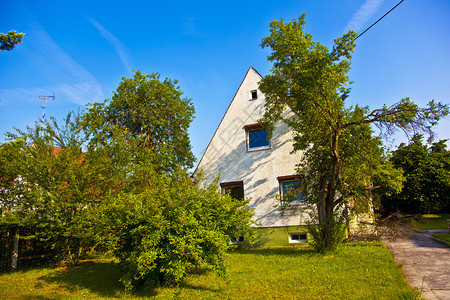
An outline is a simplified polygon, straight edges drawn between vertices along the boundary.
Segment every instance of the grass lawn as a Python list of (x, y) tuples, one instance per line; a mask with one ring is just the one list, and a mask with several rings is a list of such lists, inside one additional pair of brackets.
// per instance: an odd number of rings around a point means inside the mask
[(450, 233), (436, 233), (432, 234), (433, 236), (445, 241), (446, 241), (448, 246), (450, 246)]
[(448, 227), (447, 221), (445, 220), (450, 218), (450, 214), (446, 213), (448, 214), (433, 214), (423, 215), (417, 220), (411, 221), (407, 221), (406, 223), (411, 226), (421, 230), (443, 229), (447, 229)]
[(85, 260), (76, 268), (40, 267), (0, 275), (0, 298), (35, 298), (39, 299), (70, 298), (117, 298), (138, 299), (142, 298), (167, 299), (337, 299), (416, 299), (418, 294), (410, 289), (390, 254), (381, 242), (365, 242), (367, 243), (346, 244), (333, 254), (324, 256), (313, 252), (310, 248), (298, 247), (286, 247), (260, 248), (231, 251), (228, 258), (229, 272), (227, 279), (220, 279), (212, 270), (206, 269), (195, 270), (179, 287), (160, 287), (153, 290), (141, 291), (125, 294), (118, 280), (120, 273), (113, 259), (103, 258)]

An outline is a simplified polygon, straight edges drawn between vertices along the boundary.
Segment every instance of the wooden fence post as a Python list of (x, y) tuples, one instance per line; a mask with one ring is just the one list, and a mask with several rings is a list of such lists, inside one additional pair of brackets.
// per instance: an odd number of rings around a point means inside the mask
[(17, 269), (18, 256), (19, 246), (19, 227), (17, 226), (15, 230), (14, 239), (14, 244), (13, 253), (11, 259), (11, 267), (13, 270)]

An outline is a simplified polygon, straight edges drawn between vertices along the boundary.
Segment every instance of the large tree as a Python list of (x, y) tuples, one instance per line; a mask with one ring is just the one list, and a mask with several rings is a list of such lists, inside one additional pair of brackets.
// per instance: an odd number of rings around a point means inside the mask
[(394, 166), (404, 171), (406, 181), (401, 193), (388, 197), (381, 197), (384, 212), (386, 213), (398, 210), (405, 213), (427, 213), (446, 212), (450, 211), (450, 152), (446, 147), (445, 140), (429, 144), (424, 143), (422, 135), (415, 135), (408, 145), (403, 143), (398, 146), (397, 150), (393, 151), (390, 159)]
[(107, 144), (113, 137), (118, 127), (128, 140), (139, 140), (139, 147), (150, 149), (163, 170), (167, 171), (172, 170), (177, 166), (192, 167), (195, 159), (191, 149), (189, 136), (187, 131), (192, 121), (195, 111), (190, 98), (182, 98), (182, 93), (175, 80), (170, 79), (160, 80), (160, 75), (156, 73), (144, 75), (138, 70), (132, 78), (123, 78), (111, 100), (93, 104), (84, 115), (85, 129), (89, 132), (92, 139), (91, 145)]
[[(427, 108), (420, 108), (406, 97), (397, 103), (373, 110), (366, 107), (346, 105), (345, 101), (349, 94), (351, 81), (348, 76), (351, 65), (351, 56), (354, 50), (356, 34), (351, 31), (336, 39), (332, 50), (314, 41), (310, 34), (304, 32), (305, 13), (296, 20), (286, 23), (282, 19), (270, 22), (270, 35), (262, 39), (262, 48), (270, 47), (271, 52), (267, 59), (274, 63), (270, 74), (264, 77), (260, 84), (261, 91), (266, 95), (265, 114), (261, 121), (270, 131), (276, 121), (283, 121), (289, 125), (294, 135), (294, 151), (304, 151), (304, 159), (298, 163), (299, 172), (305, 175), (303, 187), (308, 202), (315, 204), (319, 224), (318, 231), (323, 242), (319, 249), (331, 249), (339, 242), (334, 229), (338, 226), (339, 205), (351, 197), (358, 199), (365, 195), (369, 198), (370, 183), (374, 174), (386, 174), (397, 177), (391, 165), (384, 163), (381, 157), (380, 140), (374, 137), (370, 124), (374, 124), (379, 127), (383, 134), (390, 134), (399, 128), (407, 132), (425, 131), (431, 134), (431, 128), (444, 115), (448, 115), (448, 107), (440, 103), (430, 102)], [(288, 117), (283, 113), (288, 104), (295, 117)]]

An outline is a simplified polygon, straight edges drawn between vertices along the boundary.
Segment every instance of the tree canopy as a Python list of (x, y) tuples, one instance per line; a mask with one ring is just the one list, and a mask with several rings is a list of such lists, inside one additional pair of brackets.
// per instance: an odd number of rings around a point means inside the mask
[[(294, 151), (304, 151), (304, 159), (298, 163), (299, 172), (305, 175), (303, 189), (308, 202), (315, 204), (319, 228), (317, 240), (323, 240), (323, 244), (317, 246), (322, 249), (330, 249), (340, 242), (332, 228), (338, 228), (340, 209), (340, 205), (351, 197), (355, 199), (370, 198), (370, 184), (375, 173), (389, 174), (388, 178), (394, 179), (401, 176), (390, 164), (383, 159), (380, 138), (374, 137), (370, 124), (377, 126), (384, 135), (393, 134), (398, 128), (410, 134), (421, 130), (432, 134), (431, 128), (441, 117), (448, 114), (448, 106), (431, 101), (427, 108), (420, 108), (408, 98), (401, 99), (398, 103), (373, 110), (368, 107), (346, 105), (345, 101), (351, 91), (348, 73), (351, 68), (351, 60), (355, 47), (356, 32), (351, 31), (336, 39), (331, 50), (317, 42), (313, 41), (312, 35), (304, 32), (305, 13), (297, 19), (286, 23), (282, 19), (270, 22), (270, 35), (262, 39), (261, 47), (272, 49), (267, 59), (274, 64), (270, 73), (261, 80), (260, 89), (266, 95), (265, 114), (261, 121), (270, 131), (277, 121), (285, 122), (293, 129)], [(296, 117), (286, 117), (283, 113), (288, 105)]]
[(4, 50), (9, 51), (13, 50), (15, 46), (19, 43), (21, 43), (25, 34), (23, 33), (18, 33), (14, 30), (12, 30), (5, 34), (0, 32), (0, 52)]
[(140, 148), (144, 147), (151, 150), (156, 159), (164, 170), (172, 170), (177, 166), (192, 167), (195, 159), (191, 149), (189, 136), (187, 131), (193, 119), (195, 111), (190, 98), (181, 98), (182, 94), (176, 80), (167, 78), (163, 81), (160, 80), (160, 75), (156, 73), (143, 75), (138, 70), (132, 78), (123, 78), (111, 100), (100, 103), (96, 103), (91, 106), (84, 116), (84, 127), (92, 138), (91, 145), (101, 145), (109, 142), (114, 136), (114, 132), (118, 127), (128, 140), (137, 140)]
[(441, 140), (428, 145), (424, 143), (422, 135), (414, 135), (414, 136), (409, 144), (402, 143), (398, 147), (391, 155), (390, 160), (396, 168), (403, 170), (406, 181), (401, 192), (390, 197), (382, 197), (382, 203), (385, 213), (399, 210), (404, 213), (419, 213), (424, 214), (450, 211), (450, 151), (447, 149), (446, 140)]

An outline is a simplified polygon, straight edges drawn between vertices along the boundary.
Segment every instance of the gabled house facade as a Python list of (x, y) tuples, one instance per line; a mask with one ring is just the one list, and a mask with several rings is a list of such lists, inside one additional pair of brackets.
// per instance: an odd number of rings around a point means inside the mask
[[(258, 84), (262, 77), (254, 68), (250, 67), (229, 106), (210, 142), (200, 160), (195, 172), (203, 171), (204, 180), (199, 184), (212, 182), (217, 174), (220, 174), (220, 185), (223, 192), (228, 192), (236, 199), (250, 198), (250, 206), (255, 210), (254, 221), (259, 223), (257, 232), (258, 236), (256, 245), (280, 245), (307, 242), (308, 238), (304, 225), (308, 218), (308, 214), (301, 209), (301, 194), (288, 201), (296, 201), (298, 209), (283, 212), (281, 202), (287, 200), (289, 189), (296, 186), (300, 183), (299, 176), (296, 172), (296, 166), (302, 159), (302, 153), (291, 153), (293, 149), (292, 141), (292, 135), (286, 124), (276, 124), (276, 128), (271, 138), (267, 141), (267, 132), (258, 124), (258, 120), (263, 117), (265, 97), (258, 88)], [(284, 114), (295, 116), (288, 108)]]

